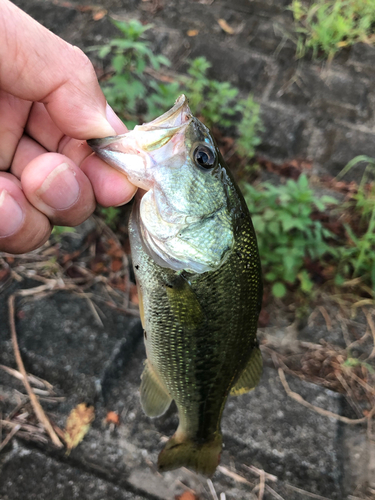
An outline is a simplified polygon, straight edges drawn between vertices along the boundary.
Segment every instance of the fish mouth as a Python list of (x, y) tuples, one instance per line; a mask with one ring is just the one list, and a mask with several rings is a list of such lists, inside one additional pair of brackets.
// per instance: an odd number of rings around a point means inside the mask
[(187, 97), (183, 94), (179, 96), (174, 105), (171, 109), (159, 117), (152, 121), (148, 123), (138, 126), (136, 126), (134, 130), (144, 131), (156, 129), (160, 129), (173, 128), (181, 126), (188, 122), (192, 119), (192, 114), (189, 108), (188, 103)]
[[(151, 122), (136, 126), (133, 131), (138, 134), (137, 146), (147, 152), (149, 152), (159, 148), (166, 144), (172, 137), (186, 128), (193, 119), (193, 116), (189, 108), (186, 96), (183, 93), (176, 101), (173, 107), (165, 113)], [(119, 150), (119, 143), (123, 140), (128, 141), (132, 136), (132, 130), (124, 134), (96, 139), (91, 139), (87, 140), (88, 145), (100, 156), (103, 150)]]
[(187, 99), (185, 95), (181, 95), (171, 109), (151, 122), (137, 126), (132, 130), (121, 135), (87, 140), (88, 144), (96, 154), (100, 158), (117, 170), (125, 174), (134, 185), (146, 190), (150, 189), (154, 181), (153, 170), (156, 166), (167, 162), (183, 153), (185, 148), (185, 142), (186, 130), (194, 119), (189, 108)]

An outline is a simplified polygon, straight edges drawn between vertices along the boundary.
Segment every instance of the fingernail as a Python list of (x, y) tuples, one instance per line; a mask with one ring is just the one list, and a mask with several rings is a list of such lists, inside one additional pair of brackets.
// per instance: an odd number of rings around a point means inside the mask
[(9, 236), (13, 234), (21, 227), (24, 217), (23, 211), (19, 205), (15, 200), (9, 193), (5, 188), (0, 194), (0, 237), (4, 237)]
[(77, 181), (75, 172), (72, 169), (67, 163), (63, 163), (53, 170), (47, 177), (36, 193), (44, 203), (54, 209), (59, 210), (69, 209), (78, 199), (80, 192), (80, 187)]
[[(101, 128), (96, 127), (98, 131), (97, 134), (99, 133), (101, 135), (96, 135), (96, 137), (105, 137), (112, 136), (116, 135), (116, 131), (112, 125), (109, 121), (107, 116), (106, 117), (102, 116), (99, 127)], [(106, 115), (107, 115), (107, 111), (106, 110)]]
[(127, 128), (126, 127), (122, 121), (116, 114), (107, 102), (106, 109), (106, 116), (108, 121), (114, 129), (116, 132), (118, 134), (126, 132)]

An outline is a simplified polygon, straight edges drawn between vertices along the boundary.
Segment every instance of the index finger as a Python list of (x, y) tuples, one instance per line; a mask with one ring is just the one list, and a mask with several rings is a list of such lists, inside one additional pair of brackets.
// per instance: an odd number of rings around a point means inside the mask
[(80, 139), (113, 135), (114, 131), (106, 118), (106, 100), (99, 86), (93, 66), (87, 57), (80, 49), (69, 44), (45, 28), (9, 1), (4, 0), (0, 2), (0, 88), (16, 97), (29, 101), (35, 101), (44, 103), (53, 120), (65, 135)]

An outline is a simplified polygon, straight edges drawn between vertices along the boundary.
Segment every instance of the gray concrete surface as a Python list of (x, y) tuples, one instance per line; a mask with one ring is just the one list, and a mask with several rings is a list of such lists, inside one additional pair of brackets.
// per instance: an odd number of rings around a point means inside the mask
[[(22, 355), (28, 371), (49, 381), (65, 402), (45, 407), (56, 423), (63, 427), (70, 410), (79, 402), (95, 404), (96, 419), (82, 443), (68, 456), (49, 445), (14, 438), (0, 454), (0, 500), (95, 499), (172, 500), (190, 487), (202, 500), (213, 498), (205, 479), (184, 469), (160, 475), (155, 467), (158, 452), (177, 426), (177, 418), (173, 407), (159, 419), (148, 419), (141, 410), (138, 391), (144, 356), (140, 322), (100, 303), (103, 326), (98, 324), (85, 300), (67, 292), (58, 292), (35, 301), (17, 299), (17, 328)], [(155, 24), (151, 34), (156, 48), (172, 58), (175, 71), (183, 71), (186, 59), (204, 54), (213, 64), (211, 76), (237, 84), (243, 93), (251, 91), (261, 104), (266, 130), (259, 153), (278, 161), (297, 157), (313, 159), (316, 170), (336, 174), (355, 154), (375, 155), (373, 87), (375, 50), (362, 44), (346, 51), (328, 68), (320, 64), (294, 60), (294, 45), (282, 35), (290, 25), (290, 15), (284, 9), (288, 1), (217, 0), (210, 5), (191, 0), (179, 1), (165, 0), (163, 9), (154, 14), (147, 10), (152, 2), (102, 0), (108, 11), (122, 18), (138, 17)], [(375, 451), (362, 426), (349, 427), (312, 412), (287, 396), (274, 369), (266, 368), (260, 385), (253, 393), (229, 400), (223, 419), (224, 447), (221, 465), (212, 480), (218, 498), (222, 492), (227, 500), (252, 500), (258, 497), (259, 477), (249, 468), (253, 465), (277, 477), (276, 481), (268, 479), (263, 499), (307, 500), (311, 498), (342, 499), (364, 498), (369, 485), (374, 489)], [(78, 9), (84, 2), (54, 2), (47, 0), (16, 0), (17, 4), (62, 37), (83, 48), (107, 41), (113, 34), (113, 27), (106, 18), (94, 22), (91, 14)], [(0, 363), (15, 367), (8, 322), (7, 297), (17, 289), (38, 286), (39, 282), (23, 279), (0, 292)], [(352, 417), (340, 395), (300, 380), (288, 378), (291, 387), (310, 402), (337, 413)], [(0, 371), (0, 412), (4, 417), (21, 400), (22, 384)], [(237, 35), (226, 35), (216, 24), (221, 17), (234, 27), (245, 24)], [(118, 411), (121, 425), (113, 429), (104, 422), (108, 411)], [(306, 328), (301, 334), (305, 340), (320, 338), (320, 331)], [(199, 36), (192, 38), (186, 36), (187, 29), (199, 29)], [(227, 474), (234, 471), (246, 480), (241, 482)], [(332, 341), (340, 343), (340, 332), (335, 329)]]

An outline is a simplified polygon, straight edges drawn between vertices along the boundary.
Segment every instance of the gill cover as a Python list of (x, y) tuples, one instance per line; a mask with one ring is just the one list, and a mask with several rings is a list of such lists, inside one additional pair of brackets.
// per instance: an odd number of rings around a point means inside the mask
[(226, 174), (218, 159), (218, 151), (208, 130), (201, 122), (192, 116), (186, 98), (183, 94), (168, 112), (151, 122), (134, 128), (134, 130), (115, 137), (89, 140), (88, 143), (98, 156), (115, 168), (126, 174), (132, 183), (147, 191), (142, 198), (135, 216), (146, 251), (152, 256), (159, 265), (173, 269), (201, 273), (213, 270), (220, 266), (228, 251), (232, 248), (234, 239), (225, 183)]

